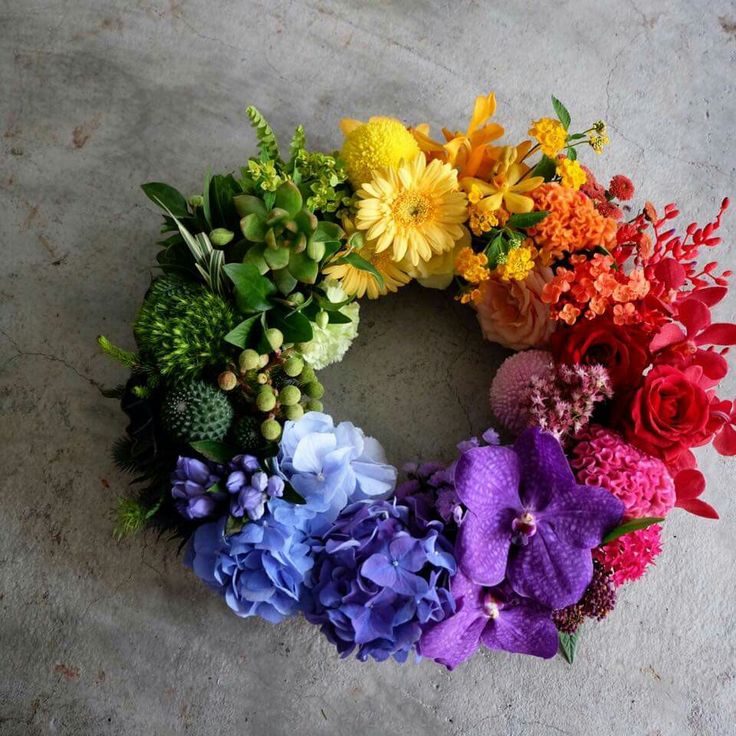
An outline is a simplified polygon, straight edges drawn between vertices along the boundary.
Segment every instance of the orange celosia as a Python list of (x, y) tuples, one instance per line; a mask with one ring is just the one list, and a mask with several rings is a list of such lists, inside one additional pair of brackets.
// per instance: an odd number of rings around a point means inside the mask
[(528, 195), (534, 200), (536, 210), (548, 211), (549, 215), (534, 228), (529, 231), (541, 252), (544, 263), (550, 263), (564, 254), (601, 246), (612, 249), (616, 241), (617, 224), (615, 220), (602, 216), (596, 209), (592, 201), (582, 193), (553, 183), (546, 183), (538, 187)]

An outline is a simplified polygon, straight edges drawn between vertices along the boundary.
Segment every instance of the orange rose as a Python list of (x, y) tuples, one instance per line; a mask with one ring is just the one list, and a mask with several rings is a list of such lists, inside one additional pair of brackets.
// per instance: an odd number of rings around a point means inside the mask
[(480, 293), (475, 302), (478, 319), (485, 338), (508, 348), (519, 350), (545, 345), (557, 325), (549, 317), (549, 307), (540, 299), (543, 286), (550, 281), (553, 275), (549, 267), (539, 267), (530, 273), (526, 280), (505, 282), (495, 278), (480, 284)]

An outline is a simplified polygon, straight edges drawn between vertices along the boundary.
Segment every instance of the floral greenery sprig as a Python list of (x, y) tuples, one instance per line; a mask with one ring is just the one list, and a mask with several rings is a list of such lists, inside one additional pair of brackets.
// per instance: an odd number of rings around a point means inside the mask
[[(341, 121), (344, 142), (339, 153), (309, 151), (300, 125), (283, 155), (274, 130), (257, 109), (247, 108), (259, 149), (236, 173), (206, 175), (202, 192), (187, 198), (169, 185), (152, 181), (142, 189), (164, 213), (158, 268), (133, 325), (136, 350), (125, 350), (100, 337), (100, 348), (131, 372), (126, 384), (106, 395), (118, 397), (130, 423), (113, 450), (118, 467), (135, 475), (132, 495), (119, 501), (116, 538), (153, 526), (187, 539), (187, 563), (240, 617), (259, 616), (275, 624), (299, 612), (320, 628), (342, 656), (405, 661), (415, 652), (454, 669), (480, 646), (548, 658), (559, 650), (572, 663), (583, 622), (602, 619), (614, 609), (618, 587), (641, 578), (662, 550), (662, 524), (675, 508), (716, 519), (692, 448), (711, 443), (721, 455), (736, 455), (736, 402), (718, 396), (736, 326), (712, 321), (711, 309), (726, 297), (731, 272), (699, 257), (720, 243), (717, 233), (728, 199), (710, 224), (674, 231), (677, 207), (630, 209), (635, 185), (619, 173), (605, 187), (577, 157), (586, 146), (599, 155), (609, 141), (603, 121), (575, 132), (568, 109), (552, 96), (553, 116), (532, 120), (527, 140), (505, 145), (493, 93), (477, 96), (467, 128), (432, 137), (428, 124), (410, 126), (388, 117)], [(484, 337), (514, 351), (492, 380), (489, 407), (507, 445), (494, 429), (460, 443), (454, 462), (411, 464), (402, 484), (378, 442), (347, 421), (336, 424), (324, 411), (318, 369), (340, 360), (357, 334), (360, 297), (375, 299), (414, 281), (451, 292), (475, 309)]]

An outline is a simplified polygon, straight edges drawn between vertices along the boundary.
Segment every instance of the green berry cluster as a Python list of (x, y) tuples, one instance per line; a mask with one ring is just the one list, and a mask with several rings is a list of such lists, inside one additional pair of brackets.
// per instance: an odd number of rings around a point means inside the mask
[[(218, 381), (220, 388), (224, 391), (234, 392), (244, 406), (246, 416), (237, 422), (232, 434), (241, 449), (251, 449), (259, 441), (276, 442), (281, 435), (284, 421), (300, 419), (305, 411), (321, 411), (323, 407), (321, 400), (325, 390), (317, 379), (314, 371), (295, 349), (279, 350), (284, 338), (279, 334), (266, 335), (275, 352), (268, 354), (261, 354), (249, 348), (240, 353), (237, 364), (220, 374)], [(257, 426), (260, 437), (254, 435)], [(268, 333), (279, 333), (277, 329)]]

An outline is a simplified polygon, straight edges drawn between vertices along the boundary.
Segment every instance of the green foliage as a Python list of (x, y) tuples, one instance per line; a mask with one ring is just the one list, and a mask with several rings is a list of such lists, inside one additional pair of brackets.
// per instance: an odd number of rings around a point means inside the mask
[(213, 462), (224, 464), (228, 463), (237, 453), (233, 448), (222, 442), (210, 440), (195, 441), (190, 443), (192, 448), (207, 459)]
[(144, 530), (152, 516), (156, 513), (158, 507), (156, 506), (149, 508), (139, 501), (134, 499), (124, 498), (119, 498), (116, 510), (116, 524), (113, 531), (113, 537), (118, 541)]
[(545, 211), (536, 211), (526, 213), (512, 214), (506, 223), (506, 227), (514, 229), (526, 229), (534, 227), (548, 216), (549, 212)]
[(556, 114), (565, 129), (568, 130), (571, 121), (571, 117), (569, 112), (562, 102), (554, 96), (552, 96), (552, 104)]
[(660, 523), (664, 521), (664, 517), (642, 517), (633, 519), (618, 526), (607, 534), (602, 541), (602, 544), (607, 544), (626, 534), (646, 528), (654, 524)]
[(533, 170), (531, 175), (535, 177), (538, 176), (542, 176), (546, 182), (551, 181), (556, 175), (556, 163), (554, 159), (548, 156), (544, 155), (536, 165)]
[(280, 155), (278, 143), (274, 132), (270, 125), (259, 111), (254, 106), (250, 106), (246, 109), (246, 113), (256, 133), (260, 154), (262, 160), (280, 160)]
[(114, 345), (105, 337), (101, 335), (96, 339), (99, 345), (105, 354), (117, 361), (128, 368), (134, 368), (139, 364), (138, 356), (133, 352), (124, 350)]
[(293, 171), (298, 157), (305, 152), (306, 142), (305, 131), (303, 125), (298, 125), (290, 142), (289, 148), (290, 158), (287, 166)]
[(183, 195), (179, 191), (167, 184), (160, 182), (151, 182), (142, 185), (142, 189), (149, 199), (167, 211), (172, 216), (180, 218), (188, 218), (190, 214), (187, 202)]
[(364, 271), (371, 273), (375, 279), (380, 289), (383, 289), (383, 277), (373, 264), (366, 260), (356, 253), (349, 253), (332, 262), (334, 265), (347, 264)]
[(225, 337), (236, 325), (236, 317), (230, 305), (221, 297), (196, 284), (180, 280), (170, 276), (165, 276), (155, 280), (134, 324), (134, 332), (142, 358), (151, 363), (164, 375), (182, 378), (194, 375), (209, 366), (219, 366), (227, 362), (228, 354)]
[(235, 293), (235, 300), (238, 307), (244, 313), (265, 311), (272, 307), (269, 297), (277, 290), (274, 284), (267, 278), (261, 274), (258, 268), (253, 262), (248, 263), (230, 264), (225, 265), (225, 272), (234, 285)]
[(199, 380), (194, 380), (179, 384), (168, 391), (161, 405), (161, 422), (165, 431), (176, 440), (187, 443), (206, 441), (221, 442), (227, 433), (233, 418), (233, 410), (226, 395), (214, 386)]
[(569, 664), (573, 664), (576, 652), (579, 635), (579, 630), (574, 633), (570, 634), (563, 632), (558, 632), (560, 651), (563, 657)]
[(264, 446), (264, 439), (261, 433), (260, 428), (262, 420), (255, 416), (248, 415), (241, 418), (234, 426), (232, 433), (232, 439), (237, 448), (242, 452), (247, 453), (251, 453), (259, 451)]

